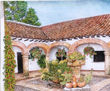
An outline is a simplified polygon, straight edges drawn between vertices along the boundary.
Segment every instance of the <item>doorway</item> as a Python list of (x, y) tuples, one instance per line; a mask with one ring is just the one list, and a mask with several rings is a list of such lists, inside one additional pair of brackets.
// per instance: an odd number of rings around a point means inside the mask
[(23, 64), (22, 53), (21, 52), (17, 52), (17, 57), (18, 69), (18, 73), (23, 73)]

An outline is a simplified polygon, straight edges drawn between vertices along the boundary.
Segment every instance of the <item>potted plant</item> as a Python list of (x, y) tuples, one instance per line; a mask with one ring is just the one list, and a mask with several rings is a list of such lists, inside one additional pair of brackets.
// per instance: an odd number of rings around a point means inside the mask
[(65, 76), (61, 74), (64, 74), (66, 72), (70, 72), (71, 70), (71, 68), (67, 66), (67, 61), (65, 60), (60, 61), (60, 62), (56, 60), (52, 60), (54, 61), (50, 61), (48, 64), (48, 71), (46, 70), (47, 71), (42, 71), (42, 77), (41, 75), (42, 80), (52, 81), (53, 82), (58, 84), (59, 83), (63, 81)]
[(80, 78), (79, 78), (77, 83), (78, 87), (83, 87), (87, 84), (86, 83), (84, 79), (84, 76), (81, 75)]
[(72, 84), (73, 85), (71, 81), (72, 79), (72, 74), (70, 73), (68, 74), (63, 74), (64, 76), (64, 80), (61, 82), (59, 83), (62, 85), (64, 85), (68, 88), (72, 88)]
[(72, 66), (77, 66), (81, 65), (85, 63), (85, 56), (83, 55), (79, 52), (76, 51), (68, 55), (68, 58), (69, 64), (72, 63)]
[(73, 76), (73, 81), (72, 85), (73, 83), (73, 88), (76, 88), (77, 87), (77, 83), (76, 76)]
[(87, 55), (89, 54), (91, 58), (93, 55), (97, 55), (96, 54), (93, 47), (85, 47), (84, 50), (84, 54)]

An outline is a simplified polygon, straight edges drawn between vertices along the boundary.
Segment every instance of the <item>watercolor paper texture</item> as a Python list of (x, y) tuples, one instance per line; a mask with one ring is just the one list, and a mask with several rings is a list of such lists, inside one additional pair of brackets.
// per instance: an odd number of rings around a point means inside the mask
[[(41, 0), (37, 1), (20, 1), (8, 2), (10, 1), (5, 2), (6, 7), (4, 9), (5, 12), (3, 17), (0, 16), (0, 20), (1, 38), (1, 59), (0, 64), (1, 62), (1, 85), (2, 91), (56, 91), (61, 91), (66, 89), (74, 91), (74, 89), (78, 91), (109, 91), (110, 89), (110, 0), (62, 0), (56, 1), (52, 0), (50, 1)], [(5, 17), (7, 26), (9, 30), (10, 36), (6, 41), (11, 41), (10, 46), (6, 46), (4, 49), (3, 39), (4, 35), (4, 15)], [(0, 7), (0, 13), (3, 13), (3, 9)], [(6, 55), (5, 60), (3, 59), (4, 55), (4, 50)], [(3, 77), (5, 77), (5, 86), (3, 82)], [(2, 73), (5, 69), (5, 74), (4, 76)], [(16, 83), (12, 83), (12, 81), (16, 81)], [(3, 65), (5, 68), (3, 71)], [(8, 48), (12, 46), (12, 48)], [(4, 62), (5, 62), (5, 66), (4, 66)], [(6, 51), (11, 50), (8, 52)], [(2, 89), (5, 88), (5, 90)]]

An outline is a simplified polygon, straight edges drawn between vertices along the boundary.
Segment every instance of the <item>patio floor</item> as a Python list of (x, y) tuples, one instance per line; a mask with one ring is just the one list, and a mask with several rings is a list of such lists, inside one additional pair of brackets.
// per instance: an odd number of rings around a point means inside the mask
[[(36, 81), (36, 80), (41, 78), (37, 77), (33, 77), (35, 78), (30, 78), (18, 81), (16, 83), (15, 91), (63, 91), (63, 89), (53, 88), (49, 88), (43, 85), (35, 84), (32, 83), (32, 81)], [(89, 83), (90, 87), (91, 87), (91, 91), (110, 91), (110, 78), (106, 77), (93, 77), (92, 81)]]

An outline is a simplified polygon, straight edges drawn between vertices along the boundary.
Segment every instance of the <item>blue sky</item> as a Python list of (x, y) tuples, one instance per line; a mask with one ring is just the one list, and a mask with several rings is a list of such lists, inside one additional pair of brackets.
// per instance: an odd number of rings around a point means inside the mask
[(72, 1), (28, 1), (28, 7), (31, 7), (35, 9), (36, 13), (37, 14), (42, 25), (43, 26), (56, 23), (64, 21), (72, 20), (75, 19), (88, 17), (93, 16), (105, 14), (110, 14), (110, 0), (72, 0), (74, 1), (70, 0)]

